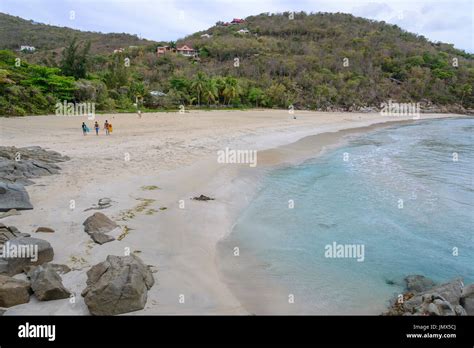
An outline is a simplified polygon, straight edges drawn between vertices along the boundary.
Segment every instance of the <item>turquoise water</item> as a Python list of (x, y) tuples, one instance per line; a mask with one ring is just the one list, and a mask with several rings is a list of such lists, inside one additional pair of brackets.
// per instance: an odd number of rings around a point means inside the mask
[[(377, 313), (386, 305), (389, 298), (403, 289), (403, 278), (410, 274), (422, 274), (440, 283), (461, 275), (467, 283), (474, 282), (474, 145), (473, 141), (474, 119), (447, 119), (425, 121), (385, 128), (350, 139), (346, 145), (300, 165), (272, 171), (265, 178), (255, 198), (242, 214), (225, 244), (240, 246), (242, 262), (248, 262), (234, 277), (244, 279), (261, 288), (267, 281), (291, 292), (308, 313), (333, 314)], [(364, 262), (359, 262), (353, 258), (325, 258), (325, 246), (334, 242), (341, 244), (364, 244)], [(289, 208), (289, 200), (294, 200), (294, 209)], [(457, 153), (458, 161), (453, 161), (453, 153)]]

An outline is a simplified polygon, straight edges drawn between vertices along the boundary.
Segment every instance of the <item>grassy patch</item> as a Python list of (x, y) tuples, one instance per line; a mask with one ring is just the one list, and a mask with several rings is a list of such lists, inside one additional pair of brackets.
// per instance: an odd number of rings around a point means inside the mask
[(144, 190), (156, 190), (161, 189), (158, 186), (154, 185), (151, 185), (147, 186), (142, 186), (141, 189)]
[(117, 238), (117, 240), (121, 241), (123, 239), (127, 236), (132, 229), (130, 228), (126, 225), (122, 227), (122, 232)]
[[(123, 221), (128, 221), (132, 219), (136, 216), (137, 213), (142, 213), (155, 201), (154, 199), (138, 198), (136, 199), (141, 202), (140, 203), (131, 209), (127, 210), (119, 214), (119, 219)], [(147, 215), (149, 215), (153, 213), (152, 211), (151, 213)], [(153, 209), (148, 209), (151, 210)]]

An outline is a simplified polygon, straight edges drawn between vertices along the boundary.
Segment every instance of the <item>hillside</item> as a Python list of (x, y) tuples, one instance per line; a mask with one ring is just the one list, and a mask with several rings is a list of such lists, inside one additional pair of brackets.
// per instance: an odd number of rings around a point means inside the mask
[(61, 49), (67, 46), (72, 37), (77, 37), (79, 41), (91, 41), (91, 53), (96, 54), (101, 54), (108, 53), (116, 49), (124, 47), (145, 45), (154, 43), (151, 41), (140, 39), (135, 35), (120, 33), (105, 34), (96, 32), (86, 32), (65, 27), (61, 27), (43, 24), (13, 16), (6, 14), (0, 13), (0, 49), (19, 50), (21, 45), (33, 46), (41, 52), (49, 50), (54, 50)]
[[(375, 108), (390, 99), (401, 102), (418, 102), (435, 110), (463, 112), (474, 107), (474, 56), (447, 44), (430, 42), (425, 38), (402, 30), (396, 26), (339, 13), (335, 14), (321, 13), (314, 14), (296, 13), (291, 20), (288, 13), (278, 14), (263, 14), (246, 18), (243, 23), (231, 25), (219, 23), (205, 31), (193, 34), (168, 45), (179, 47), (185, 43), (198, 51), (198, 58), (187, 57), (171, 52), (158, 56), (156, 52), (157, 43), (141, 41), (142, 45), (128, 45), (121, 41), (119, 47), (125, 47), (125, 52), (113, 54), (113, 41), (104, 39), (109, 35), (77, 32), (71, 29), (46, 26), (52, 33), (44, 32), (38, 37), (38, 53), (27, 56), (20, 69), (12, 69), (14, 55), (5, 51), (0, 57), (0, 114), (24, 114), (45, 112), (46, 102), (35, 108), (21, 99), (35, 88), (34, 95), (53, 100), (86, 101), (95, 102), (98, 110), (133, 110), (133, 104), (138, 96), (141, 108), (149, 109), (166, 108), (176, 109), (181, 105), (219, 107), (271, 107), (286, 108), (293, 104), (294, 108), (321, 110), (357, 110), (368, 107)], [(97, 49), (92, 49), (84, 64), (88, 73), (83, 77), (69, 77), (61, 62), (58, 47), (66, 47), (75, 35), (83, 43), (95, 37)], [(65, 82), (63, 90), (48, 79)], [(126, 34), (108, 34), (113, 37), (134, 38)], [(153, 96), (149, 91), (164, 92), (166, 96)], [(10, 27), (4, 36), (12, 37), (16, 35)], [(32, 61), (49, 67), (30, 65)], [(54, 110), (54, 103), (48, 111)], [(128, 46), (140, 46), (132, 49)]]

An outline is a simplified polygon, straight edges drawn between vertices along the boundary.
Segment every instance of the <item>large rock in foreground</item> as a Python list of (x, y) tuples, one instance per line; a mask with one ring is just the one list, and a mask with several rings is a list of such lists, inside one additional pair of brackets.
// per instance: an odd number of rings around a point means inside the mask
[[(455, 279), (447, 283), (432, 287), (427, 290), (419, 292), (409, 291), (403, 295), (404, 301), (400, 303), (395, 298), (386, 315), (428, 315), (432, 316), (463, 315), (467, 315), (467, 310), (463, 305), (462, 294), (467, 293), (464, 289), (464, 285), (462, 279)], [(419, 279), (414, 282), (418, 285), (414, 288), (424, 288), (423, 284), (428, 284), (427, 279), (421, 279), (421, 284)], [(410, 283), (407, 280), (407, 285)]]
[(29, 266), (36, 265), (40, 265), (44, 263), (52, 261), (54, 257), (54, 252), (50, 243), (44, 240), (30, 237), (16, 237), (5, 242), (4, 244), (0, 242), (0, 248), (3, 248), (4, 253), (0, 259), (0, 274), (5, 274), (11, 276), (21, 273)]
[(464, 308), (466, 311), (468, 316), (469, 315), (474, 316), (474, 284), (471, 284), (471, 285), (464, 287), (461, 296), (460, 303)]
[(55, 300), (60, 299), (68, 298), (71, 293), (63, 286), (61, 278), (56, 271), (54, 267), (48, 264), (44, 264), (46, 265), (39, 266), (32, 269), (28, 274), (31, 283), (31, 287), (34, 293), (38, 300), (43, 301)]
[(29, 196), (23, 185), (19, 184), (12, 184), (8, 183), (0, 182), (0, 212), (4, 212), (8, 211), (12, 209), (21, 210), (26, 210), (33, 209), (33, 207), (29, 200)]
[(30, 284), (26, 281), (16, 279), (8, 276), (0, 275), (0, 307), (9, 307), (29, 302), (29, 298), (30, 296), (29, 292)]
[(423, 303), (423, 299), (431, 296), (435, 298), (441, 298), (453, 305), (459, 305), (460, 300), (463, 287), (462, 279), (456, 279), (447, 283), (439, 285), (428, 290), (418, 293), (409, 300), (405, 302), (405, 308), (410, 311), (412, 311)]
[(115, 315), (140, 310), (144, 308), (147, 300), (147, 293), (154, 283), (154, 279), (152, 273), (144, 263), (135, 255), (125, 256), (117, 256), (109, 255), (105, 261), (93, 266), (87, 273), (88, 278), (87, 285), (82, 294), (91, 314), (96, 315)]

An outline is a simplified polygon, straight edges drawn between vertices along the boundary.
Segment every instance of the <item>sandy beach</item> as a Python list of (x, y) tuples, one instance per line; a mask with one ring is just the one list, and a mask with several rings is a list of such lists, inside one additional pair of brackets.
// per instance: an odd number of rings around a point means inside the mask
[[(5, 315), (34, 314), (89, 314), (80, 294), (85, 286), (87, 269), (111, 255), (123, 255), (127, 250), (140, 256), (145, 263), (152, 266), (156, 283), (149, 291), (146, 308), (130, 314), (237, 314), (286, 312), (285, 307), (261, 308), (251, 301), (251, 288), (247, 294), (234, 294), (228, 284), (229, 280), (222, 276), (216, 246), (231, 230), (236, 217), (250, 199), (258, 181), (258, 169), (298, 162), (315, 156), (326, 147), (336, 145), (346, 135), (399, 121), (410, 121), (411, 117), (388, 117), (373, 113), (332, 113), (296, 111), (296, 119), (285, 110), (251, 110), (247, 111), (192, 111), (188, 113), (146, 113), (140, 118), (135, 114), (98, 115), (96, 119), (102, 125), (106, 119), (114, 125), (114, 132), (107, 137), (101, 129), (99, 137), (92, 132), (83, 137), (80, 126), (84, 118), (68, 116), (36, 116), (16, 118), (0, 118), (0, 146), (39, 146), (69, 156), (70, 160), (60, 164), (61, 174), (34, 179), (35, 184), (27, 187), (34, 209), (2, 219), (3, 224), (16, 226), (20, 231), (33, 234), (39, 225), (54, 228), (55, 233), (37, 233), (36, 237), (48, 240), (55, 250), (54, 263), (68, 264), (73, 270), (63, 276), (64, 286), (76, 294), (77, 301), (72, 305), (68, 299), (42, 302), (32, 297), (29, 303), (10, 308)], [(111, 234), (121, 239), (102, 245), (95, 244), (84, 231), (82, 222), (95, 211), (83, 211), (105, 196), (112, 199), (112, 207), (101, 211), (122, 226)], [(226, 148), (258, 151), (258, 164), (255, 169), (246, 164), (218, 164), (216, 152)], [(190, 198), (203, 194), (216, 199), (208, 202), (195, 201)], [(458, 116), (445, 114), (422, 114), (421, 119)], [(76, 204), (74, 209), (70, 208), (71, 199)], [(93, 121), (86, 121), (91, 129)]]

